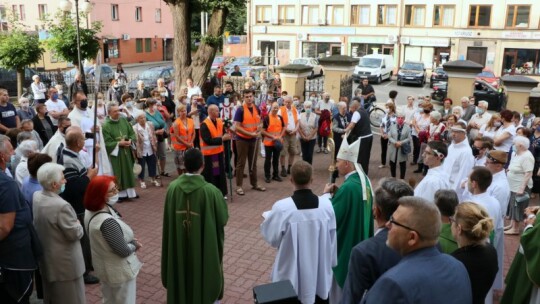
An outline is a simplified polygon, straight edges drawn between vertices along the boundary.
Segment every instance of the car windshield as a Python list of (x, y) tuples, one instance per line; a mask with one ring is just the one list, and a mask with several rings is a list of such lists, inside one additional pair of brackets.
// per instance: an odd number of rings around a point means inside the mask
[(248, 64), (250, 60), (250, 58), (248, 57), (242, 57), (238, 58), (233, 62), (233, 66), (236, 65), (242, 66), (243, 65), (248, 65)]
[(419, 63), (404, 63), (404, 66), (403, 64), (402, 69), (407, 70), (416, 70), (423, 71), (423, 65)]
[(213, 63), (221, 63), (223, 62), (225, 58), (223, 57), (215, 57), (213, 61)]
[(488, 77), (492, 78), (496, 77), (493, 72), (485, 71), (482, 72), (478, 74), (477, 73), (477, 77)]
[(489, 91), (497, 92), (498, 91), (495, 87), (488, 83), (483, 81), (476, 81), (475, 84), (475, 88), (476, 90)]
[(297, 64), (306, 65), (308, 64), (308, 60), (306, 59), (295, 59), (293, 62), (293, 64)]
[(372, 58), (361, 58), (359, 63), (358, 65), (359, 67), (376, 68), (380, 67), (382, 59)]
[(139, 77), (141, 79), (156, 79), (160, 77), (162, 70), (146, 70), (141, 73)]

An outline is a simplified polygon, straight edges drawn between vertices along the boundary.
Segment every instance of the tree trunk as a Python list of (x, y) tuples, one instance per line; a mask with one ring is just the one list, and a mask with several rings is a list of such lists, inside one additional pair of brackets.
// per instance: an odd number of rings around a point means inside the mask
[[(190, 11), (189, 0), (184, 0), (169, 5), (173, 16), (174, 36), (174, 53), (173, 57), (175, 88), (174, 96), (181, 96), (180, 90), (185, 84), (186, 78), (192, 78), (195, 85), (202, 87), (206, 80), (207, 75), (219, 46), (201, 41), (197, 51), (193, 58), (191, 56), (191, 31), (190, 29), (192, 12)], [(207, 35), (213, 37), (220, 37), (223, 33), (228, 13), (227, 8), (218, 8), (213, 11), (209, 22)]]
[(17, 100), (23, 93), (24, 75), (25, 73), (24, 68), (20, 68), (16, 70), (17, 84)]

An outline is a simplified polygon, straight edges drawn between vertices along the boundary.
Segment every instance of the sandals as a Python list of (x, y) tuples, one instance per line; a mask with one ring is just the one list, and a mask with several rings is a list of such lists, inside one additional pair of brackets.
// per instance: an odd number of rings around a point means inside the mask
[(266, 188), (262, 187), (257, 185), (258, 186), (253, 186), (252, 189), (254, 190), (263, 192), (266, 191)]
[(242, 196), (245, 195), (245, 194), (242, 188), (237, 188), (236, 191), (237, 194)]

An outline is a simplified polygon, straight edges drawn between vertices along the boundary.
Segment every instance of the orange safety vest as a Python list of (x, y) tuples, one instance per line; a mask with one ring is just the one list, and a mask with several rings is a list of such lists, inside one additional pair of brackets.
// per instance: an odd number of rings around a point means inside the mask
[[(285, 105), (280, 108), (280, 113), (286, 128), (288, 125), (288, 111)], [(291, 107), (291, 108), (293, 115), (295, 126), (297, 125), (298, 121), (298, 115), (296, 107), (292, 106)]]
[[(260, 116), (258, 113), (257, 109), (254, 104), (253, 107), (253, 113), (249, 110), (247, 105), (245, 103), (243, 106), (243, 120), (241, 124), (242, 127), (248, 132), (256, 132), (258, 127), (260, 123)], [(245, 135), (240, 132), (236, 132), (238, 136), (244, 138), (249, 139), (253, 138)]]
[[(267, 130), (266, 128), (266, 132), (271, 134), (273, 136), (279, 136), (281, 133), (283, 128), (282, 124), (282, 120), (276, 115), (270, 115), (268, 116), (269, 120), (269, 124)], [(263, 142), (265, 147), (266, 146), (274, 146), (274, 142), (272, 138), (268, 137), (265, 136)]]
[[(209, 116), (202, 122), (207, 126), (212, 138), (219, 138), (223, 136), (223, 123), (221, 119), (217, 118), (216, 121), (217, 127), (211, 120)], [(213, 155), (223, 152), (224, 150), (223, 144), (217, 145), (208, 145), (203, 139), (200, 135), (200, 144), (202, 153), (204, 156)]]
[[(177, 118), (174, 122), (171, 131), (171, 138), (172, 146), (174, 150), (179, 151), (185, 150), (189, 147), (179, 142), (176, 136), (179, 136), (182, 140), (187, 141), (191, 140), (194, 133), (194, 124), (192, 118), (187, 118), (187, 130), (181, 119)], [(178, 129), (178, 135), (176, 133)]]

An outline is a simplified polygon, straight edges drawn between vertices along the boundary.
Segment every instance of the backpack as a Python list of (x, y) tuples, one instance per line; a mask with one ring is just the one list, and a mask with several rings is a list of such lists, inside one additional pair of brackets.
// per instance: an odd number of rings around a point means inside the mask
[(319, 135), (323, 137), (326, 137), (330, 135), (331, 126), (330, 125), (330, 121), (326, 120), (324, 120), (321, 124), (318, 131), (319, 131)]

